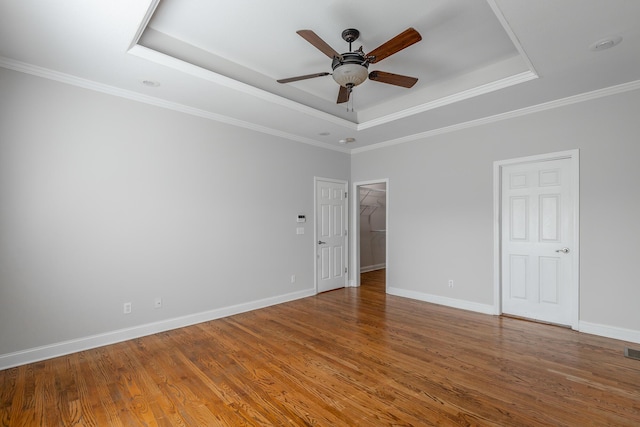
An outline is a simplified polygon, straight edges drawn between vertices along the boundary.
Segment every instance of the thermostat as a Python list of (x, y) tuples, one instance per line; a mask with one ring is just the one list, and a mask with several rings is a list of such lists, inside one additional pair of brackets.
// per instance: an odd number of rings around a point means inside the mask
[(306, 215), (298, 215), (297, 218), (297, 222), (300, 223), (305, 223), (306, 221)]

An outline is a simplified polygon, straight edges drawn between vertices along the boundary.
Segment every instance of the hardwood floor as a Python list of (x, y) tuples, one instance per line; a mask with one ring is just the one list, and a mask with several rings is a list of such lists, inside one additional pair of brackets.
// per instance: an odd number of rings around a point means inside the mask
[(272, 307), (41, 362), (0, 371), (0, 426), (273, 426), (399, 426), (458, 425), (509, 426), (640, 426), (640, 362), (623, 357), (624, 342), (578, 333), (571, 330), (514, 319), (477, 314), (384, 294), (384, 271), (365, 273), (362, 288), (347, 288)]

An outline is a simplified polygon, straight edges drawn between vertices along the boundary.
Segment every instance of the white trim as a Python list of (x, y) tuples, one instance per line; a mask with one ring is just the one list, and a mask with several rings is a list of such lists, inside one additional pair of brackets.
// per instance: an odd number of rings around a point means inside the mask
[(493, 12), (519, 53), (520, 57), (524, 60), (528, 69), (533, 73), (537, 75), (537, 72), (532, 62), (524, 49), (517, 36), (509, 24), (501, 9), (500, 9), (495, 0), (487, 0), (487, 1)]
[(360, 267), (360, 273), (364, 273), (378, 270), (387, 268), (386, 267), (386, 263), (379, 263), (381, 264), (377, 264), (368, 266)]
[(161, 0), (152, 0), (146, 13), (138, 28), (128, 49), (128, 53), (144, 59), (194, 76), (256, 97), (310, 116), (334, 123), (352, 130), (357, 130), (357, 124), (353, 122), (311, 107), (248, 84), (242, 82), (169, 55), (139, 44), (140, 39), (147, 28), (150, 20)]
[(387, 294), (398, 296), (422, 301), (458, 309), (461, 309), (490, 315), (494, 314), (494, 307), (491, 305), (484, 304), (435, 295), (409, 290), (393, 287), (387, 287)]
[(150, 4), (134, 36), (132, 41), (129, 46), (129, 50), (130, 49), (137, 45), (145, 30), (154, 14), (156, 9), (160, 2), (160, 0), (151, 0)]
[(386, 190), (386, 223), (385, 228), (387, 231), (387, 238), (385, 241), (385, 267), (387, 270), (385, 274), (385, 281), (388, 276), (389, 268), (389, 209), (389, 196), (390, 192), (389, 183), (389, 178), (383, 178), (383, 179), (360, 181), (352, 183), (352, 193), (355, 197), (352, 197), (352, 214), (351, 221), (353, 230), (358, 230), (351, 234), (350, 243), (353, 256), (351, 258), (352, 263), (350, 269), (352, 273), (351, 275), (350, 285), (354, 287), (360, 286), (361, 282), (360, 277), (360, 273), (365, 271), (360, 269), (360, 238), (359, 191), (359, 187), (364, 185), (379, 184), (384, 183)]
[(0, 370), (69, 354), (103, 346), (165, 331), (184, 327), (275, 305), (315, 295), (314, 288), (291, 293), (207, 311), (123, 329), (29, 349), (17, 352), (0, 355)]
[[(344, 186), (344, 191), (348, 193), (349, 189), (349, 185), (348, 181), (337, 179), (326, 178), (314, 176), (313, 185), (314, 209), (314, 238), (313, 242), (314, 284), (315, 294), (318, 294), (318, 253), (317, 242), (319, 239), (317, 234), (318, 224), (317, 190), (317, 185), (318, 181), (322, 181), (343, 184)], [(350, 272), (350, 265), (349, 261), (350, 257), (349, 238), (350, 234), (349, 219), (349, 200), (347, 196), (344, 203), (345, 208), (344, 221), (346, 229), (345, 244), (345, 254), (344, 265), (347, 266), (348, 272), (345, 276), (344, 287), (352, 286), (349, 280)]]
[[(493, 306), (473, 302), (434, 295), (393, 287), (390, 287), (386, 289), (388, 294), (422, 301), (449, 307), (491, 315), (495, 315)], [(577, 330), (581, 333), (585, 333), (640, 344), (640, 331), (617, 327), (582, 321), (579, 321)]]
[(311, 107), (256, 87), (192, 64), (174, 57), (154, 50), (141, 45), (136, 45), (127, 52), (133, 55), (179, 71), (255, 97), (307, 115), (313, 117), (356, 131), (358, 130), (358, 125), (353, 122)]
[(591, 334), (609, 338), (621, 340), (640, 344), (640, 331), (628, 329), (582, 321), (580, 321), (578, 330), (583, 333)]
[(571, 159), (570, 171), (572, 182), (571, 194), (572, 192), (573, 228), (574, 244), (571, 251), (575, 254), (572, 258), (573, 282), (571, 286), (572, 299), (571, 316), (571, 328), (578, 330), (579, 325), (580, 289), (580, 266), (579, 262), (580, 256), (579, 227), (579, 189), (580, 185), (579, 176), (579, 149), (529, 156), (518, 158), (495, 161), (493, 165), (493, 214), (494, 258), (493, 269), (494, 279), (493, 314), (502, 314), (501, 299), (501, 248), (500, 244), (501, 240), (501, 173), (504, 166), (516, 164), (565, 159)]
[(525, 82), (539, 77), (535, 71), (533, 65), (498, 6), (491, 0), (489, 4), (501, 25), (511, 40), (528, 70), (511, 76), (481, 85), (477, 87), (393, 113), (384, 115), (377, 118), (362, 122), (347, 120), (265, 90), (244, 83), (150, 48), (138, 44), (139, 40), (146, 29), (149, 21), (160, 0), (152, 0), (148, 9), (136, 32), (128, 53), (233, 89), (308, 115), (340, 125), (356, 131), (360, 131), (404, 118), (446, 105), (471, 98)]
[(173, 102), (154, 97), (81, 78), (6, 58), (0, 56), (0, 67), (36, 76), (82, 88), (163, 108), (246, 129), (269, 135), (322, 148), (345, 153), (350, 153), (350, 149), (325, 143), (242, 120)]
[[(282, 138), (339, 152), (355, 154), (401, 144), (461, 130), (535, 113), (608, 96), (640, 89), (640, 80), (625, 83), (540, 104), (461, 123), (414, 134), (358, 148), (351, 149), (330, 144), (244, 121), (218, 114), (126, 90), (18, 61), (0, 56), (0, 67), (103, 93), (200, 117)], [(356, 125), (356, 131), (364, 129)]]
[(639, 80), (576, 95), (531, 106), (470, 121), (460, 123), (453, 125), (435, 129), (363, 147), (351, 149), (351, 153), (355, 154), (410, 142), (452, 132), (501, 121), (574, 104), (587, 101), (640, 89), (640, 80)]
[(537, 74), (527, 71), (485, 84), (447, 96), (422, 104), (409, 108), (358, 124), (357, 131), (363, 130), (401, 119), (468, 99), (532, 80), (538, 78)]

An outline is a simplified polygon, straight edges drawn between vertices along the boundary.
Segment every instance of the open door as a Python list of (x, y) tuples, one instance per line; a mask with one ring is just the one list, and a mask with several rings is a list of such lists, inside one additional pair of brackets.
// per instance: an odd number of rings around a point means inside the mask
[(362, 185), (358, 187), (359, 209), (359, 216), (360, 220), (359, 229), (354, 231), (359, 233), (360, 241), (359, 245), (360, 253), (360, 273), (383, 269), (386, 268), (386, 183), (376, 183), (374, 184)]
[(351, 221), (353, 231), (350, 242), (352, 251), (351, 264), (352, 273), (350, 282), (351, 286), (360, 286), (360, 276), (361, 270), (364, 265), (364, 271), (370, 271), (381, 268), (386, 268), (388, 273), (389, 263), (387, 238), (388, 234), (389, 190), (389, 179), (372, 180), (353, 183), (353, 200)]

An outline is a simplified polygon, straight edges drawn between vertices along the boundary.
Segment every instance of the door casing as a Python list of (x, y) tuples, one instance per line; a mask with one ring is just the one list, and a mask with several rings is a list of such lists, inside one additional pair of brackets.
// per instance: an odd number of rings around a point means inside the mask
[(572, 261), (573, 278), (570, 288), (572, 303), (571, 328), (577, 330), (579, 325), (579, 257), (580, 248), (579, 241), (579, 149), (564, 151), (504, 160), (494, 162), (493, 196), (494, 206), (494, 313), (498, 315), (502, 314), (502, 272), (501, 257), (502, 253), (501, 246), (501, 230), (502, 226), (501, 209), (502, 170), (504, 166), (525, 163), (540, 162), (561, 159), (570, 159), (570, 170), (572, 185), (573, 201), (573, 231), (574, 241), (571, 246), (574, 254)]
[[(318, 233), (318, 202), (317, 204), (318, 197), (317, 192), (318, 182), (322, 181), (327, 182), (342, 184), (344, 188), (344, 191), (348, 193), (348, 181), (318, 177), (314, 177), (314, 239), (313, 243), (314, 247), (313, 253), (314, 259), (314, 286), (316, 295), (319, 291), (318, 274), (318, 242), (319, 238)], [(349, 200), (347, 196), (344, 205), (345, 210), (344, 217), (344, 222), (346, 234), (344, 244), (344, 258), (343, 265), (349, 266), (349, 233)], [(349, 271), (346, 272), (344, 286), (348, 286)]]

